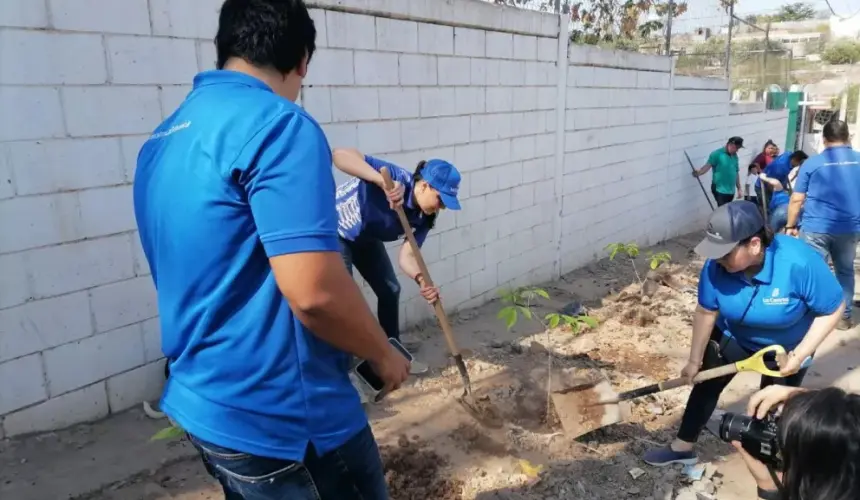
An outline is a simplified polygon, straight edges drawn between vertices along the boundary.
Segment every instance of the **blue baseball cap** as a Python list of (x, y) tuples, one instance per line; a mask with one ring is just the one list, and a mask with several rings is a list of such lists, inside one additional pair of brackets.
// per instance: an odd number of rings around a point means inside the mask
[(426, 162), (420, 176), (432, 187), (439, 193), (442, 202), (446, 208), (453, 210), (460, 210), (461, 206), (457, 198), (461, 177), (459, 171), (450, 163), (446, 161), (438, 159), (431, 159)]
[(707, 224), (706, 236), (695, 248), (695, 252), (708, 259), (719, 259), (727, 255), (742, 241), (753, 236), (761, 230), (765, 225), (763, 217), (756, 204), (743, 200), (736, 200), (717, 208), (712, 214)]

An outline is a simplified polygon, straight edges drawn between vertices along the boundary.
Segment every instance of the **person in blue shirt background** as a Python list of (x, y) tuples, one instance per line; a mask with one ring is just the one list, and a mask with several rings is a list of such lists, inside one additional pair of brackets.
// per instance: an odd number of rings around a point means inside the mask
[(842, 320), (839, 325), (840, 330), (853, 328), (852, 309), (855, 283), (854, 264), (857, 243), (860, 239), (860, 154), (851, 148), (848, 124), (840, 120), (833, 120), (824, 125), (822, 133), (825, 148), (822, 153), (809, 159), (800, 170), (790, 202), (786, 232), (792, 235), (799, 235), (798, 223), (802, 208), (803, 222), (801, 237), (825, 258), (830, 257), (837, 277), (842, 287), (846, 306)]
[(788, 163), (791, 167), (789, 171), (785, 173), (785, 178), (781, 179), (783, 172), (782, 167), (771, 172), (779, 177), (773, 177), (766, 173), (762, 173), (759, 177), (759, 181), (767, 185), (768, 201), (767, 210), (769, 215), (768, 224), (774, 233), (782, 232), (787, 222), (788, 207), (791, 193), (801, 166), (808, 157), (803, 151), (797, 151), (790, 154)]
[[(378, 300), (377, 317), (388, 337), (400, 340), (399, 321), (399, 300), (401, 288), (384, 244), (404, 237), (404, 230), (393, 207), (402, 205), (418, 245), (422, 246), (441, 209), (460, 210), (460, 204), (457, 197), (461, 176), (453, 165), (443, 160), (435, 159), (420, 162), (412, 173), (396, 165), (361, 153), (354, 149), (336, 149), (333, 153), (333, 161), (336, 168), (353, 177), (337, 188), (338, 229), (343, 258), (350, 272), (354, 266), (372, 289)], [(398, 262), (402, 271), (420, 287), (421, 295), (432, 305), (438, 298), (438, 289), (426, 285), (411, 248), (405, 238), (399, 252)], [(394, 182), (393, 190), (385, 191), (380, 171), (386, 166)], [(412, 361), (412, 373), (421, 373), (427, 370), (426, 364)], [(417, 345), (407, 345), (407, 349), (414, 350)]]
[(221, 8), (216, 43), (217, 69), (196, 75), (193, 89), (177, 111), (159, 125), (139, 153), (134, 184), (134, 208), (143, 247), (157, 291), (164, 353), (171, 364), (161, 403), (162, 410), (189, 434), (209, 473), (219, 481), (227, 499), (388, 499), (380, 455), (358, 395), (347, 376), (352, 355), (369, 360), (390, 391), (396, 389), (409, 375), (409, 362), (389, 342), (341, 260), (330, 147), (319, 124), (295, 103), (315, 47), (315, 26), (302, 0), (226, 0)]
[[(680, 373), (691, 381), (699, 371), (740, 361), (769, 345), (781, 345), (789, 352), (779, 367), (782, 378), (762, 377), (761, 387), (776, 384), (800, 386), (806, 372), (803, 364), (835, 328), (843, 309), (842, 293), (838, 283), (824, 261), (805, 243), (786, 235), (772, 236), (758, 208), (750, 202), (739, 199), (716, 209), (710, 218), (705, 238), (696, 248), (696, 252), (707, 259), (701, 271), (698, 289), (698, 303), (693, 322), (693, 335), (689, 361)], [(692, 388), (676, 439), (668, 446), (648, 451), (644, 457), (645, 462), (658, 467), (674, 463), (692, 464), (697, 462), (694, 445), (716, 406), (722, 392), (734, 376), (729, 376), (697, 384)]]

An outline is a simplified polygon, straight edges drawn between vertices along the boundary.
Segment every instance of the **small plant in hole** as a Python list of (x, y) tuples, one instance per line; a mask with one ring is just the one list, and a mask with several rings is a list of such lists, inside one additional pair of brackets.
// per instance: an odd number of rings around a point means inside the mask
[(671, 254), (668, 252), (663, 251), (663, 252), (648, 252), (649, 262), (649, 266), (651, 270), (655, 270), (663, 264), (671, 261)]
[(504, 307), (498, 312), (498, 318), (504, 321), (509, 331), (518, 321), (520, 316), (539, 322), (546, 329), (552, 329), (562, 325), (568, 326), (574, 334), (578, 334), (584, 327), (593, 328), (597, 327), (597, 320), (586, 315), (573, 316), (555, 312), (547, 314), (542, 318), (534, 311), (533, 307), (540, 298), (549, 299), (550, 297), (546, 290), (539, 288), (528, 287), (509, 290), (503, 290), (500, 295)]
[(596, 328), (598, 324), (597, 320), (587, 315), (579, 315), (575, 316), (555, 312), (547, 314), (542, 317), (534, 310), (535, 303), (542, 299), (551, 298), (546, 290), (533, 287), (511, 289), (500, 291), (501, 300), (504, 305), (498, 314), (498, 318), (504, 321), (509, 331), (518, 321), (521, 315), (528, 320), (535, 320), (542, 326), (546, 334), (547, 350), (547, 419), (551, 413), (552, 406), (551, 397), (552, 351), (548, 348), (551, 344), (551, 330), (556, 328), (560, 325), (567, 325), (573, 333), (577, 334), (584, 328)]
[(635, 275), (641, 285), (642, 281), (635, 264), (635, 258), (639, 256), (640, 252), (639, 246), (635, 242), (625, 243), (618, 243), (612, 243), (607, 245), (606, 250), (610, 252), (609, 258), (612, 262), (619, 253), (627, 255), (628, 259), (629, 259)]

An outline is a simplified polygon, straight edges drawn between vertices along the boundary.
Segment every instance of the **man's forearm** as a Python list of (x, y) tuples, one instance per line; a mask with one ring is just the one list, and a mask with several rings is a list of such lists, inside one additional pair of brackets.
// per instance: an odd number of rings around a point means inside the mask
[(352, 354), (360, 358), (375, 361), (380, 360), (388, 352), (387, 337), (378, 322), (372, 314), (357, 284), (344, 272), (346, 279), (338, 278), (331, 281), (330, 289), (326, 293), (328, 299), (320, 302), (317, 306), (300, 311), (295, 311), (302, 323), (312, 331), (315, 335), (341, 350)]
[(797, 193), (791, 195), (787, 213), (787, 227), (792, 228), (796, 227), (798, 223), (800, 211), (805, 201), (805, 195), (800, 195)]
[(308, 252), (310, 253), (281, 255), (270, 259), (278, 286), (295, 315), (313, 334), (339, 349), (368, 360), (379, 361), (389, 352), (386, 336), (379, 324), (370, 311), (357, 285), (347, 271), (339, 253), (335, 252)]
[(845, 307), (843, 302), (838, 309), (833, 313), (829, 315), (816, 317), (812, 323), (807, 333), (801, 342), (794, 350), (795, 355), (800, 358), (801, 362), (813, 354), (824, 340), (836, 327), (841, 317)]

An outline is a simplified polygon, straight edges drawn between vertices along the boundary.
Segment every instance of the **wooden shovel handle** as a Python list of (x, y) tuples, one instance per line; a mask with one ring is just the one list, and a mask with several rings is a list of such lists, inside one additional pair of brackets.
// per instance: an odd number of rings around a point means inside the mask
[[(680, 377), (637, 389), (625, 392), (619, 395), (618, 400), (624, 401), (688, 385), (688, 379)], [(693, 379), (694, 384), (737, 373), (738, 370), (735, 364), (731, 364), (699, 372)]]
[[(417, 261), (423, 279), (427, 286), (433, 287), (434, 285), (426, 264), (421, 253), (420, 248), (414, 236), (412, 228), (404, 212), (402, 207), (398, 206), (395, 209), (401, 224), (405, 233), (406, 238)], [(460, 352), (455, 342), (449, 320), (443, 308), (440, 296), (434, 304), (434, 310), (441, 327), (450, 352), (455, 358), (460, 356)], [(387, 168), (383, 167), (379, 170), (383, 178), (383, 182), (386, 189), (393, 187), (393, 181)]]

